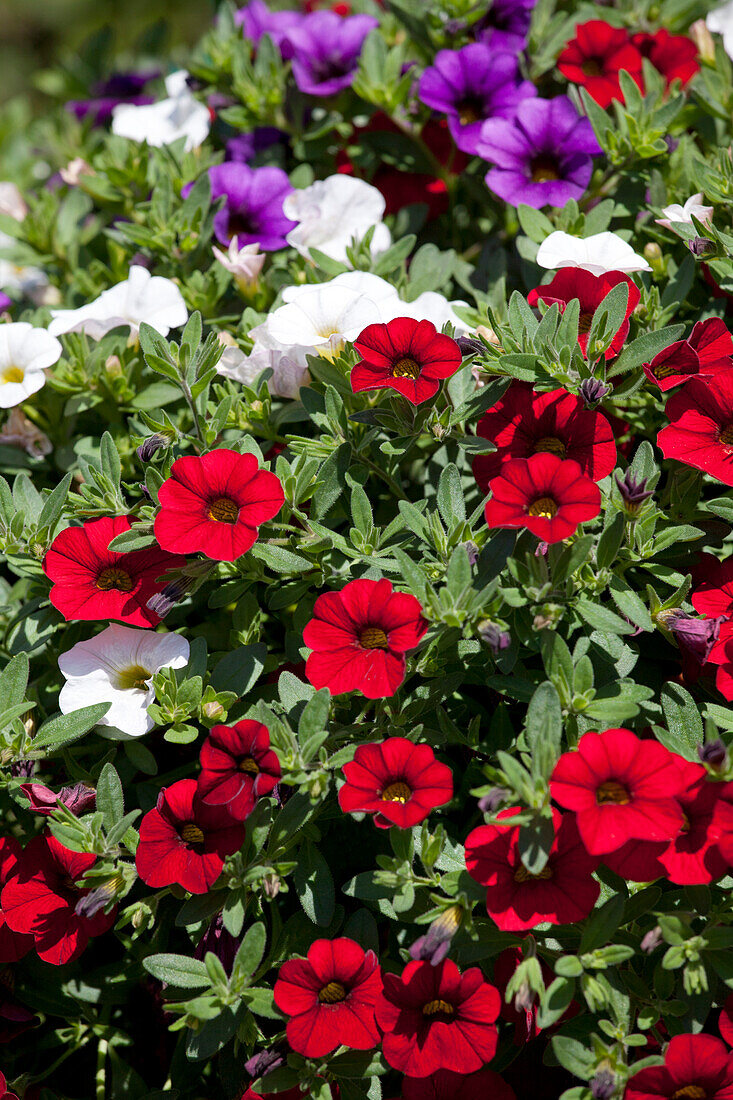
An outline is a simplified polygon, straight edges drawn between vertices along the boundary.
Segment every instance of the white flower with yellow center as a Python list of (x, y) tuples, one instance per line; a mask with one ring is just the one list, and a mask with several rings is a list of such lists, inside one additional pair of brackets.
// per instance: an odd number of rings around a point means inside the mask
[(58, 665), (66, 681), (59, 694), (59, 709), (65, 714), (108, 700), (112, 704), (98, 724), (112, 727), (131, 737), (139, 737), (150, 731), (155, 724), (147, 712), (147, 707), (156, 700), (151, 678), (163, 668), (182, 668), (188, 664), (190, 649), (188, 641), (176, 633), (161, 633), (113, 623), (93, 638), (78, 643), (58, 658)]
[(265, 322), (250, 333), (261, 347), (269, 349), (296, 349), (330, 358), (335, 357), (347, 342), (353, 342), (368, 325), (383, 321), (383, 315), (377, 303), (365, 294), (333, 281), (326, 283), (300, 287), (290, 300), (270, 314)]
[(361, 241), (370, 228), (374, 227), (370, 250), (374, 256), (391, 247), (391, 233), (382, 220), (386, 205), (384, 197), (378, 189), (360, 179), (340, 174), (336, 174), (302, 189), (293, 191), (283, 200), (283, 211), (286, 217), (300, 224), (286, 236), (287, 242), (306, 258), (310, 258), (310, 249), (314, 248), (335, 260), (349, 265), (346, 249), (354, 240)]
[(11, 408), (20, 404), (43, 387), (46, 377), (44, 371), (58, 361), (63, 351), (61, 344), (44, 329), (36, 328), (25, 322), (13, 322), (0, 325), (0, 408)]
[(171, 280), (158, 276), (153, 276), (143, 266), (133, 265), (130, 269), (128, 279), (104, 291), (97, 299), (77, 309), (51, 310), (52, 320), (47, 331), (54, 335), (76, 332), (84, 332), (93, 339), (100, 339), (109, 331), (118, 327), (128, 327), (136, 335), (142, 322), (149, 324), (163, 336), (167, 336), (170, 329), (184, 325), (188, 318), (186, 306), (179, 287)]
[(208, 135), (211, 121), (208, 107), (193, 96), (187, 84), (187, 72), (180, 70), (169, 75), (165, 81), (168, 97), (152, 104), (144, 105), (120, 104), (113, 109), (111, 127), (113, 134), (156, 147), (162, 147), (185, 137), (185, 151), (190, 151), (201, 145)]

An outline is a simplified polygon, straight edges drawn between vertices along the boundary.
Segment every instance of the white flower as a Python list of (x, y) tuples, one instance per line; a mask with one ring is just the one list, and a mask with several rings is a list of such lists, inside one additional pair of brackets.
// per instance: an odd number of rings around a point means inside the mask
[(22, 447), (31, 457), (38, 458), (50, 454), (53, 449), (51, 442), (47, 435), (24, 414), (20, 408), (14, 407), (0, 430), (0, 443), (12, 446)]
[(147, 713), (147, 707), (154, 702), (155, 696), (151, 683), (152, 677), (163, 668), (182, 668), (188, 664), (190, 648), (187, 640), (176, 633), (163, 634), (113, 623), (94, 638), (78, 643), (58, 658), (58, 665), (66, 681), (60, 693), (59, 706), (62, 713), (67, 714), (96, 703), (110, 701), (112, 706), (98, 724), (113, 727), (132, 737), (142, 736), (153, 728), (154, 723)]
[(729, 57), (733, 58), (733, 0), (709, 13), (704, 21), (709, 31), (722, 35), (724, 48)]
[(8, 181), (0, 181), (0, 213), (7, 215), (19, 222), (23, 221), (27, 213), (28, 208), (19, 189), (16, 184)]
[(60, 169), (59, 173), (63, 181), (69, 186), (78, 186), (82, 176), (86, 174), (95, 175), (94, 169), (81, 157), (76, 157), (69, 162), (65, 167)]
[(269, 368), (273, 370), (273, 374), (268, 380), (268, 389), (272, 395), (293, 399), (298, 398), (300, 388), (308, 383), (308, 370), (305, 352), (301, 349), (267, 349), (256, 343), (250, 354), (246, 355), (237, 347), (227, 348), (217, 366), (218, 372), (222, 375), (244, 384), (251, 385), (264, 370)]
[(318, 354), (330, 358), (338, 354), (346, 342), (353, 342), (368, 325), (384, 320), (379, 307), (370, 297), (346, 286), (336, 285), (336, 279), (326, 283), (300, 287), (296, 296), (270, 314), (263, 324), (251, 330), (250, 334), (262, 347), (270, 349), (301, 349), (307, 353)]
[(619, 236), (611, 232), (605, 232), (581, 239), (561, 231), (555, 231), (548, 236), (540, 246), (537, 256), (537, 263), (544, 268), (551, 269), (570, 267), (579, 268), (596, 275), (611, 271), (619, 271), (625, 273), (640, 271), (650, 271), (651, 267), (645, 259), (634, 252), (633, 248)]
[(707, 207), (703, 205), (703, 193), (695, 193), (683, 205), (673, 204), (663, 209), (664, 219), (655, 219), (656, 223), (670, 229), (672, 223), (680, 223), (692, 225), (692, 214), (702, 223), (709, 226), (712, 222), (714, 207)]
[(300, 190), (295, 190), (283, 200), (283, 213), (290, 219), (300, 223), (285, 239), (303, 256), (310, 258), (310, 249), (314, 248), (335, 260), (348, 264), (346, 249), (355, 238), (360, 241), (371, 227), (375, 227), (370, 250), (375, 255), (386, 250), (391, 245), (391, 234), (382, 221), (386, 204), (383, 195), (374, 187), (358, 178), (337, 174)]
[(248, 244), (239, 249), (236, 236), (232, 238), (226, 253), (214, 245), (213, 252), (215, 257), (222, 266), (233, 275), (237, 283), (245, 289), (253, 287), (257, 280), (264, 264), (266, 257), (264, 253), (260, 253), (258, 243)]
[(75, 310), (52, 310), (52, 320), (49, 326), (49, 332), (56, 335), (72, 332), (84, 332), (94, 339), (99, 339), (112, 329), (126, 325), (136, 334), (142, 321), (148, 323), (165, 337), (170, 329), (186, 324), (188, 314), (179, 287), (169, 279), (152, 275), (144, 267), (133, 265), (130, 269), (128, 279), (103, 292), (97, 299)]
[(186, 83), (187, 73), (182, 70), (170, 75), (165, 81), (168, 97), (155, 103), (146, 105), (120, 104), (113, 109), (111, 129), (114, 134), (156, 147), (165, 146), (185, 137), (185, 150), (190, 151), (201, 145), (208, 135), (210, 127), (210, 114), (207, 106), (195, 99)]
[(58, 361), (63, 351), (61, 344), (44, 329), (36, 328), (25, 322), (12, 322), (0, 325), (0, 408), (10, 408), (20, 404), (44, 385), (46, 379), (44, 371)]
[(461, 300), (449, 301), (440, 293), (432, 291), (424, 291), (418, 298), (411, 302), (405, 302), (398, 298), (399, 307), (394, 316), (404, 316), (413, 318), (417, 320), (427, 320), (433, 323), (437, 330), (441, 331), (444, 324), (449, 321), (459, 333), (467, 333), (471, 331), (470, 326), (455, 313), (453, 306), (466, 307), (467, 303)]

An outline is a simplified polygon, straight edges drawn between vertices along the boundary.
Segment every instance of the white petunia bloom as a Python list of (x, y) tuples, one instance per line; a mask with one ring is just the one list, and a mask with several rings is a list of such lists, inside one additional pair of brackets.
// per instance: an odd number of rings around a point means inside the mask
[(268, 390), (275, 396), (293, 399), (298, 398), (300, 387), (306, 385), (309, 378), (305, 352), (301, 349), (268, 349), (256, 344), (248, 356), (237, 347), (228, 347), (217, 365), (218, 373), (242, 384), (251, 385), (260, 374), (268, 368), (273, 370), (273, 374), (268, 380)]
[(239, 249), (236, 234), (232, 239), (226, 252), (214, 245), (213, 253), (217, 261), (228, 271), (233, 275), (238, 285), (245, 289), (251, 288), (255, 285), (260, 274), (266, 258), (265, 254), (260, 252), (258, 243), (248, 244)]
[(168, 97), (155, 103), (146, 105), (120, 104), (113, 109), (111, 130), (116, 135), (157, 147), (168, 145), (182, 138), (186, 139), (185, 148), (188, 152), (201, 145), (208, 135), (211, 121), (208, 107), (193, 96), (186, 82), (187, 73), (181, 69), (167, 77), (165, 83)]
[(728, 3), (708, 13), (705, 22), (709, 31), (721, 34), (725, 51), (733, 59), (733, 0)]
[(301, 349), (307, 353), (321, 355), (330, 358), (338, 354), (346, 342), (353, 342), (368, 325), (384, 320), (379, 307), (370, 297), (346, 286), (338, 285), (333, 281), (299, 288), (299, 293), (288, 302), (272, 312), (263, 324), (251, 330), (250, 334), (261, 347), (279, 349)]
[(349, 264), (346, 249), (355, 238), (360, 241), (371, 227), (375, 227), (371, 245), (372, 254), (377, 255), (391, 246), (391, 233), (382, 220), (386, 205), (384, 197), (378, 189), (362, 180), (341, 174), (337, 174), (288, 195), (283, 202), (283, 211), (287, 218), (300, 223), (285, 238), (305, 258), (310, 258), (310, 249), (314, 248), (335, 260)]
[(554, 231), (541, 244), (535, 261), (541, 266), (548, 269), (558, 269), (568, 267), (580, 268), (597, 276), (606, 272), (615, 271), (626, 273), (638, 271), (651, 271), (651, 267), (645, 259), (634, 252), (633, 248), (618, 235), (608, 231), (581, 239), (561, 231)]
[(126, 325), (136, 334), (142, 322), (146, 322), (165, 337), (172, 328), (184, 325), (189, 317), (180, 289), (172, 280), (152, 275), (142, 266), (132, 265), (128, 279), (103, 292), (97, 299), (77, 309), (52, 310), (52, 319), (48, 331), (54, 335), (76, 332), (85, 332), (93, 339), (100, 339), (111, 329)]
[(27, 206), (19, 189), (16, 184), (8, 181), (0, 181), (0, 213), (11, 217), (15, 220), (19, 222), (23, 221), (28, 211)]
[(153, 676), (163, 668), (182, 668), (188, 664), (190, 649), (188, 641), (176, 633), (163, 634), (148, 630), (113, 624), (91, 639), (78, 643), (58, 658), (58, 665), (66, 681), (60, 693), (59, 706), (62, 713), (67, 714), (96, 703), (110, 701), (112, 706), (99, 721), (100, 725), (111, 726), (132, 737), (142, 736), (153, 728), (154, 723), (147, 713), (147, 707), (154, 702), (155, 696), (151, 681)]
[(663, 209), (664, 218), (655, 219), (656, 223), (670, 229), (672, 223), (680, 223), (692, 225), (692, 214), (704, 225), (711, 225), (714, 208), (703, 205), (703, 193), (696, 193), (683, 204), (673, 204)]
[(9, 408), (19, 405), (31, 395), (42, 388), (46, 381), (45, 371), (59, 360), (63, 351), (61, 343), (44, 329), (36, 328), (25, 322), (13, 322), (0, 325), (0, 408)]
[(466, 307), (467, 303), (461, 300), (449, 301), (440, 293), (432, 291), (425, 291), (412, 302), (405, 302), (398, 298), (399, 307), (394, 316), (403, 316), (410, 317), (416, 320), (429, 320), (440, 332), (445, 322), (450, 322), (459, 334), (464, 334), (471, 331), (470, 326), (455, 313), (453, 306)]

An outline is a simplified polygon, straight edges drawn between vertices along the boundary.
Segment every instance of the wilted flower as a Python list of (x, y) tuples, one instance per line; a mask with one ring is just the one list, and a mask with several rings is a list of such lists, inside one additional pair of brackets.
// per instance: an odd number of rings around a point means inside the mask
[(698, 619), (679, 609), (672, 609), (657, 612), (656, 620), (674, 635), (680, 647), (701, 663), (706, 663), (719, 636), (721, 624), (727, 620), (723, 618), (709, 619)]
[(509, 632), (498, 625), (488, 620), (483, 620), (478, 627), (478, 632), (481, 640), (487, 644), (495, 656), (511, 645), (511, 636)]
[(702, 763), (706, 765), (712, 770), (717, 772), (721, 772), (727, 769), (729, 757), (727, 749), (720, 737), (697, 746), (698, 755)]
[(51, 453), (53, 446), (47, 435), (27, 417), (20, 407), (16, 406), (11, 411), (7, 419), (0, 429), (0, 443), (7, 445), (22, 447), (31, 457), (40, 458)]
[(596, 1100), (610, 1100), (615, 1095), (617, 1082), (616, 1077), (610, 1070), (601, 1068), (591, 1080), (590, 1084), (592, 1096)]
[(250, 292), (257, 284), (258, 278), (262, 270), (266, 257), (260, 250), (260, 243), (249, 243), (239, 248), (238, 238), (233, 235), (226, 253), (214, 245), (212, 250), (215, 257), (222, 266), (233, 275), (237, 284), (241, 289)]

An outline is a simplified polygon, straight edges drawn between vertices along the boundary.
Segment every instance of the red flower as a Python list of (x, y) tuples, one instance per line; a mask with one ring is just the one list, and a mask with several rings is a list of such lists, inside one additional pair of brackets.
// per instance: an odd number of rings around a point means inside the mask
[(628, 841), (616, 850), (603, 856), (603, 863), (615, 873), (628, 881), (641, 882), (652, 882), (667, 875), (665, 869), (659, 861), (659, 856), (667, 849), (666, 842), (651, 842), (637, 839)]
[(712, 619), (719, 617), (733, 616), (733, 556), (721, 561), (711, 554), (703, 553), (700, 557), (696, 571), (699, 582), (691, 593), (690, 598), (693, 606), (698, 613)]
[[(472, 830), (466, 841), (466, 867), (472, 877), (487, 888), (486, 903), (488, 914), (501, 931), (522, 931), (532, 929), (541, 923), (568, 924), (582, 920), (592, 911), (600, 893), (600, 886), (591, 876), (599, 861), (585, 851), (573, 815), (553, 810), (555, 836), (545, 868), (537, 874), (528, 873), (519, 856), (519, 826), (484, 825)], [(509, 808), (501, 811), (498, 818), (514, 817), (520, 810)]]
[(580, 835), (588, 851), (596, 856), (615, 851), (632, 838), (671, 841), (678, 833), (683, 823), (683, 815), (677, 797), (685, 787), (676, 756), (657, 741), (642, 741), (627, 729), (609, 729), (602, 733), (588, 732), (583, 735), (576, 751), (564, 753), (557, 762), (550, 783), (551, 797), (565, 808), (576, 811)]
[(693, 378), (668, 400), (665, 412), (671, 423), (659, 432), (658, 444), (664, 455), (701, 470), (727, 485), (733, 485), (733, 373), (726, 372), (707, 378)]
[(451, 377), (462, 364), (462, 353), (456, 341), (438, 332), (430, 321), (399, 317), (385, 324), (372, 324), (365, 328), (353, 345), (362, 358), (351, 369), (351, 384), (354, 392), (378, 389), (386, 387), (394, 389), (413, 404), (417, 405), (435, 396), (440, 388), (440, 380)]
[(473, 463), (473, 472), (481, 489), (487, 493), (490, 480), (499, 473), (504, 462), (510, 458), (527, 458), (536, 453), (550, 453), (562, 458), (576, 461), (585, 475), (595, 481), (601, 480), (614, 470), (616, 462), (616, 447), (612, 427), (602, 412), (586, 408), (581, 398), (560, 389), (537, 394), (528, 383), (514, 382), (499, 401), (487, 411), (477, 424), (476, 433), (494, 442), (496, 450), (490, 454), (477, 456)]
[(155, 808), (146, 813), (140, 825), (140, 840), (136, 855), (137, 871), (144, 882), (153, 887), (161, 887), (176, 884), (194, 894), (206, 894), (221, 872), (225, 857), (239, 850), (245, 839), (244, 826), (232, 818), (225, 806), (208, 806), (196, 797), (197, 785), (194, 779), (183, 779), (161, 790)]
[(576, 37), (568, 43), (558, 58), (557, 67), (568, 80), (587, 89), (590, 96), (604, 109), (615, 99), (624, 102), (620, 88), (619, 71), (627, 71), (633, 78), (639, 87), (643, 87), (642, 74), (642, 55), (634, 45), (625, 29), (615, 28), (600, 20), (592, 20), (576, 27)]
[[(16, 962), (26, 955), (34, 946), (33, 935), (15, 932), (9, 927), (0, 909), (0, 963)], [(0, 838), (0, 887), (5, 886), (17, 872), (18, 863), (22, 855), (22, 847), (17, 839), (8, 836)]]
[(666, 1051), (664, 1065), (644, 1068), (630, 1078), (624, 1094), (624, 1100), (705, 1100), (733, 1100), (733, 1055), (720, 1039), (704, 1034), (682, 1034), (672, 1038)]
[(0, 1100), (19, 1100), (16, 1094), (9, 1091), (8, 1090), (6, 1077), (0, 1071)]
[(587, 355), (588, 339), (594, 314), (613, 287), (622, 283), (628, 285), (628, 299), (624, 321), (620, 325), (609, 348), (604, 355), (608, 361), (619, 353), (629, 332), (629, 318), (640, 301), (640, 291), (628, 276), (619, 272), (607, 272), (598, 276), (578, 268), (563, 268), (556, 273), (551, 282), (533, 289), (527, 297), (528, 304), (535, 306), (539, 300), (550, 306), (556, 302), (562, 314), (569, 302), (577, 298), (580, 303), (579, 332), (578, 339), (583, 354)]
[(257, 799), (271, 793), (282, 775), (278, 756), (270, 748), (270, 740), (268, 728), (254, 720), (242, 720), (232, 727), (220, 724), (212, 728), (200, 751), (201, 772), (198, 779), (198, 795), (205, 804), (212, 806), (226, 805), (229, 814), (238, 821), (244, 821), (254, 808)]
[(729, 994), (725, 1001), (719, 1017), (719, 1029), (722, 1037), (729, 1047), (733, 1046), (733, 994)]
[(488, 485), (493, 497), (485, 506), (485, 517), (489, 527), (525, 527), (540, 539), (549, 543), (559, 542), (573, 534), (581, 522), (595, 518), (600, 513), (601, 497), (597, 484), (583, 474), (577, 462), (548, 453), (537, 453), (526, 459), (510, 459), (504, 463), (498, 476), (494, 477)]
[(67, 620), (118, 620), (133, 626), (148, 627), (160, 623), (160, 617), (146, 607), (147, 601), (164, 588), (166, 572), (186, 565), (185, 558), (165, 552), (157, 547), (126, 553), (109, 550), (108, 546), (112, 539), (132, 527), (127, 515), (89, 521), (78, 527), (68, 527), (55, 538), (44, 559), (43, 570), (53, 583), (50, 593), (51, 602)]
[[(262, 1093), (255, 1091), (252, 1087), (248, 1088), (241, 1098), (241, 1100), (305, 1100), (313, 1094), (309, 1092), (304, 1093), (298, 1084), (292, 1088), (275, 1093)], [(331, 1096), (334, 1100), (338, 1100), (340, 1093), (337, 1085), (333, 1084), (330, 1087)]]
[(671, 344), (656, 355), (650, 363), (643, 364), (643, 370), (648, 379), (657, 385), (662, 391), (666, 391), (679, 385), (700, 373), (700, 362), (697, 354), (687, 341), (683, 340)]
[(309, 949), (307, 958), (288, 960), (281, 967), (273, 990), (276, 1006), (289, 1017), (286, 1029), (288, 1042), (294, 1051), (310, 1058), (320, 1058), (342, 1045), (358, 1050), (369, 1050), (379, 1045), (379, 1033), (375, 1021), (375, 1005), (381, 989), (381, 976), (377, 958), (372, 951), (365, 951), (353, 940), (344, 937), (333, 940), (317, 939)]
[(387, 829), (392, 825), (402, 828), (408, 828), (425, 820), (435, 807), (448, 803), (453, 798), (453, 781), (451, 769), (437, 761), (431, 747), (425, 744), (416, 744), (402, 737), (393, 737), (381, 743), (361, 745), (356, 750), (353, 761), (344, 765), (343, 770), (346, 780), (339, 792), (339, 804), (344, 812), (373, 812), (375, 825)]
[(497, 1030), (494, 1022), (499, 1015), (500, 999), (497, 989), (485, 982), (480, 968), (470, 968), (462, 974), (452, 960), (446, 959), (437, 966), (422, 961), (408, 963), (401, 976), (383, 973), (384, 988), (377, 1004), (376, 1019), (383, 1033), (382, 1048), (387, 1063), (411, 1077), (425, 1078), (443, 1069), (466, 1075), (479, 1070), (494, 1057), (497, 1045)]
[(671, 35), (665, 28), (652, 33), (638, 33), (631, 36), (631, 41), (643, 58), (647, 58), (665, 78), (669, 87), (676, 78), (685, 86), (701, 70), (697, 59), (697, 48), (691, 39), (681, 35)]
[(313, 616), (303, 632), (304, 643), (313, 651), (306, 661), (306, 676), (315, 688), (328, 687), (334, 695), (357, 690), (371, 699), (393, 696), (405, 677), (407, 652), (417, 647), (428, 627), (418, 600), (412, 595), (395, 592), (390, 581), (360, 579), (349, 582), (341, 591), (323, 593), (315, 602)]
[(253, 454), (240, 454), (230, 449), (218, 449), (201, 456), (185, 456), (174, 461), (169, 479), (164, 482), (159, 491), (160, 511), (155, 519), (154, 532), (161, 547), (186, 554), (200, 551), (210, 558), (219, 561), (234, 561), (249, 550), (258, 537), (258, 527), (277, 515), (284, 502), (284, 494), (279, 479), (270, 472), (260, 468)]
[(647, 377), (665, 391), (685, 382), (695, 375), (710, 376), (733, 367), (733, 340), (723, 321), (717, 317), (696, 323), (688, 340), (675, 342), (658, 354), (650, 364), (644, 364), (643, 368)]
[(516, 1096), (512, 1088), (497, 1074), (485, 1067), (474, 1074), (464, 1075), (446, 1070), (442, 1070), (427, 1078), (404, 1078), (402, 1088), (402, 1100), (488, 1100), (516, 1100)]
[(3, 888), (0, 902), (7, 924), (14, 932), (33, 935), (37, 953), (42, 960), (57, 965), (62, 965), (80, 956), (90, 939), (105, 932), (114, 923), (115, 911), (107, 914), (100, 910), (92, 917), (77, 914), (77, 903), (90, 892), (78, 887), (75, 882), (97, 861), (94, 855), (70, 851), (49, 833), (32, 838), (19, 857), (14, 875)]

